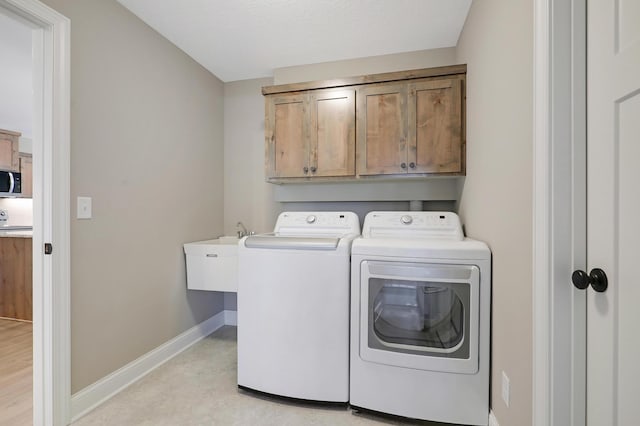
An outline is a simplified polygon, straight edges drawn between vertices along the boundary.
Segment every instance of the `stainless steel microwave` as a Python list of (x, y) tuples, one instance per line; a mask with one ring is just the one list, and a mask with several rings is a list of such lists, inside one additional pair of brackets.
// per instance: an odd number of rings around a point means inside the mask
[(17, 172), (9, 171), (4, 171), (0, 170), (0, 197), (13, 197), (21, 195), (21, 173)]

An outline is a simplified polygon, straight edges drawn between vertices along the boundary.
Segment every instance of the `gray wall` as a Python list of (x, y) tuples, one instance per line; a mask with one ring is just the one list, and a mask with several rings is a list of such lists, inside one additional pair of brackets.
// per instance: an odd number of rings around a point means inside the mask
[(436, 49), (401, 53), (314, 64), (279, 68), (274, 71), (274, 84), (287, 84), (308, 81), (321, 80), (362, 75), (406, 70), (451, 65), (455, 63), (455, 48), (442, 48)]
[[(467, 86), (467, 175), (462, 193), (460, 213), (468, 234), (490, 244), (493, 255), (492, 359), (492, 391), (491, 404), (500, 425), (527, 425), (532, 423), (532, 162), (533, 151), (532, 132), (533, 75), (533, 5), (531, 0), (486, 0), (473, 2), (457, 47), (457, 60), (468, 65)], [(511, 399), (508, 408), (501, 399), (501, 375), (503, 370), (510, 377)]]
[(113, 0), (86, 0), (82, 1), (44, 0), (47, 4), (71, 19), (71, 211), (75, 213), (75, 196), (93, 196), (93, 219), (71, 221), (71, 338), (72, 392), (76, 392), (181, 333), (223, 309), (223, 296), (219, 293), (187, 292), (182, 243), (211, 238), (223, 232), (223, 83)]
[(224, 293), (224, 309), (227, 310), (236, 311), (237, 309), (237, 293), (236, 293), (226, 292), (228, 293)]
[(273, 185), (265, 183), (264, 166), (265, 159), (264, 144), (264, 124), (265, 108), (264, 99), (261, 93), (261, 86), (272, 85), (272, 78), (232, 82), (224, 84), (224, 230), (226, 235), (235, 235), (237, 222), (241, 220), (248, 229), (258, 232), (267, 232), (272, 230), (279, 210), (279, 205), (273, 202)]

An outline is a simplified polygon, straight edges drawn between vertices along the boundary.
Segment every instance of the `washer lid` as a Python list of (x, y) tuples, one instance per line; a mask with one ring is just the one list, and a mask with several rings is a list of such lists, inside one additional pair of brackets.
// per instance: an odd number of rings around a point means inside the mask
[(294, 237), (280, 236), (272, 234), (264, 234), (260, 235), (255, 235), (247, 237), (244, 243), (247, 248), (270, 249), (282, 249), (305, 250), (336, 250), (339, 244), (340, 238), (330, 237)]

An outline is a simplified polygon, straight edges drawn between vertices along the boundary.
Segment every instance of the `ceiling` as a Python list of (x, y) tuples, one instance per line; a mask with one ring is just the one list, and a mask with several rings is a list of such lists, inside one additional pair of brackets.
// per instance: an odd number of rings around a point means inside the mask
[(124, 6), (210, 71), (224, 82), (272, 76), (275, 68), (413, 51), (456, 46), (472, 0), (188, 0), (117, 0)]

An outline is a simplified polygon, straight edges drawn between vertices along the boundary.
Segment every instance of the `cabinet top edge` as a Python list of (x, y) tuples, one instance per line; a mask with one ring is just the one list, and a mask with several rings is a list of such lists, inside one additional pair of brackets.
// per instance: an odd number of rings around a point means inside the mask
[(4, 129), (0, 129), (0, 133), (8, 134), (10, 135), (17, 136), (21, 136), (22, 134), (23, 133)]
[(268, 95), (289, 92), (350, 86), (366, 84), (387, 82), (441, 76), (459, 74), (465, 74), (467, 70), (467, 64), (458, 64), (456, 65), (410, 70), (366, 75), (327, 80), (323, 80), (288, 84), (267, 86), (262, 86), (262, 95)]

